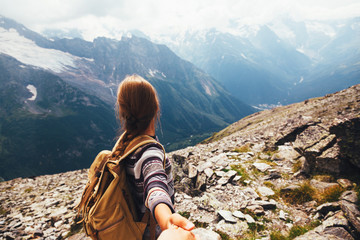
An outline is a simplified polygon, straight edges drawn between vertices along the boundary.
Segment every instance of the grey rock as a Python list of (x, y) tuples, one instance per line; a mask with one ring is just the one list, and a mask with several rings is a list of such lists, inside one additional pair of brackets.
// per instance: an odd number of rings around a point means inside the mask
[(235, 211), (231, 214), (234, 214), (232, 215), (242, 220), (245, 219), (245, 215), (240, 211)]
[(237, 219), (233, 217), (232, 213), (229, 211), (224, 210), (220, 210), (219, 212), (218, 210), (218, 213), (226, 222), (235, 223), (237, 222)]
[(200, 164), (197, 168), (198, 172), (200, 172), (200, 173), (204, 171), (205, 169), (210, 168), (214, 165), (212, 163), (211, 161), (207, 161), (204, 163)]
[(337, 179), (337, 183), (343, 188), (348, 190), (353, 188), (353, 184), (350, 180), (346, 179)]
[(321, 205), (316, 208), (316, 211), (322, 214), (322, 215), (326, 215), (328, 212), (333, 211), (333, 212), (339, 210), (340, 210), (340, 204), (337, 202), (332, 202), (330, 203), (325, 203)]
[(246, 222), (252, 224), (250, 223), (255, 223), (255, 220), (248, 214), (246, 214), (244, 215)]
[(276, 209), (277, 205), (276, 207), (276, 202), (272, 201), (268, 201), (259, 200), (251, 202), (251, 205), (258, 205), (262, 207), (266, 210), (272, 209)]
[(345, 215), (359, 234), (360, 232), (360, 212), (356, 204), (352, 203), (349, 202), (345, 200), (341, 200), (340, 202), (342, 211), (346, 214)]
[(238, 175), (236, 175), (233, 179), (234, 182), (238, 182), (242, 177)]
[(229, 182), (230, 181), (237, 175), (237, 172), (233, 170), (229, 170), (231, 171), (226, 172), (224, 176), (225, 177), (229, 178)]
[(330, 235), (335, 236), (341, 239), (348, 240), (354, 240), (354, 239), (349, 232), (342, 227), (332, 227), (330, 228), (326, 228), (325, 227), (324, 232), (326, 235)]
[(271, 189), (267, 187), (260, 187), (259, 186), (258, 191), (262, 196), (271, 196), (275, 194), (275, 192)]
[(263, 215), (265, 214), (264, 209), (262, 206), (258, 205), (249, 205), (251, 206), (247, 206), (246, 209), (247, 209), (251, 212), (257, 215)]
[(202, 228), (196, 228), (193, 230), (192, 231), (199, 240), (221, 240), (221, 238), (219, 234), (213, 231)]
[(213, 176), (214, 172), (211, 168), (206, 168), (204, 171), (204, 172), (207, 177), (207, 178), (211, 178)]
[(253, 166), (257, 169), (262, 172), (266, 172), (267, 170), (271, 169), (271, 166), (265, 163), (260, 162), (256, 162), (252, 164), (254, 165)]
[[(353, 240), (350, 238), (346, 238), (350, 235), (346, 234), (346, 230), (348, 227), (348, 222), (343, 213), (341, 211), (336, 214), (323, 222), (322, 225), (321, 225), (299, 237), (295, 238), (296, 240), (315, 239), (332, 239), (337, 240), (344, 239), (343, 237), (345, 237), (345, 239), (350, 239)], [(345, 230), (345, 232), (341, 230), (341, 228)]]
[(208, 160), (208, 161), (213, 163), (217, 165), (217, 166), (221, 166), (223, 167), (227, 165), (228, 158), (226, 154), (227, 153), (222, 153), (209, 159)]
[(242, 192), (248, 200), (249, 199), (258, 199), (260, 198), (258, 194), (255, 191), (255, 190), (249, 187), (248, 187), (244, 189), (243, 188)]
[(225, 185), (229, 182), (230, 179), (226, 177), (223, 177), (219, 179), (217, 183), (220, 185), (224, 186)]
[(225, 174), (225, 172), (223, 171), (216, 170), (218, 171), (215, 171), (216, 176), (219, 177), (223, 177)]
[(286, 220), (288, 216), (288, 214), (282, 210), (280, 210), (279, 215), (279, 219), (280, 219), (284, 221), (286, 221)]
[(328, 190), (326, 189), (332, 188), (336, 186), (340, 186), (339, 185), (338, 183), (332, 183), (324, 182), (313, 179), (310, 181), (310, 185), (317, 189), (321, 191)]
[(272, 172), (271, 172), (266, 176), (265, 176), (264, 180), (269, 180), (281, 178), (281, 174), (279, 172), (275, 171)]
[(189, 164), (188, 167), (188, 177), (191, 179), (195, 178), (197, 176), (198, 172), (197, 168), (192, 164)]
[(356, 204), (358, 201), (358, 197), (356, 192), (354, 191), (347, 191), (343, 192), (340, 198), (341, 200), (345, 200), (351, 203), (352, 203)]
[(199, 173), (196, 180), (195, 187), (198, 190), (205, 191), (206, 187), (206, 180), (207, 178), (205, 173)]

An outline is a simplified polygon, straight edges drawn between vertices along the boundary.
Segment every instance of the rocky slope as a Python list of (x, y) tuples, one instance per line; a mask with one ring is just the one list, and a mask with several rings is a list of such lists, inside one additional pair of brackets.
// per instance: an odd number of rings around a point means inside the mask
[[(360, 84), (343, 91), (320, 98), (257, 113), (245, 118), (223, 130), (202, 144), (169, 153), (174, 165), (174, 173), (177, 192), (175, 197), (176, 209), (179, 213), (191, 219), (198, 227), (196, 232), (203, 239), (294, 239), (360, 239), (359, 182), (359, 154)], [(87, 170), (80, 170), (60, 174), (13, 180), (0, 183), (0, 200), (1, 204), (0, 227), (1, 239), (60, 239), (69, 237), (73, 239), (85, 239), (83, 232), (70, 237), (77, 228), (74, 219), (76, 214), (73, 209), (80, 196), (86, 180)]]

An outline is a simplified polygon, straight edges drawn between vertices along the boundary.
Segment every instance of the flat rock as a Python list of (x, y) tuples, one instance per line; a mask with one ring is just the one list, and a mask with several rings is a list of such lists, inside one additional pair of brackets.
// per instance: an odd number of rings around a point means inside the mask
[(271, 166), (265, 163), (260, 162), (256, 162), (252, 164), (254, 165), (253, 166), (257, 169), (262, 172), (266, 172), (267, 170), (271, 169)]
[(214, 171), (210, 168), (206, 168), (204, 171), (204, 172), (207, 177), (207, 178), (211, 178), (214, 173)]
[(219, 234), (213, 231), (202, 228), (196, 228), (193, 230), (192, 231), (199, 240), (221, 240), (221, 238)]
[(282, 210), (280, 210), (279, 215), (279, 219), (284, 220), (282, 221), (286, 221), (288, 216), (288, 214)]
[(203, 172), (205, 169), (210, 168), (214, 165), (212, 163), (211, 161), (207, 161), (204, 163), (200, 164), (197, 168), (198, 172)]
[(242, 190), (243, 195), (247, 198), (245, 199), (259, 199), (259, 195), (255, 192), (255, 190), (249, 187), (248, 187)]
[(246, 214), (244, 215), (246, 222), (252, 224), (250, 223), (255, 223), (255, 220), (248, 214)]
[(240, 211), (235, 211), (231, 214), (234, 214), (232, 215), (238, 218), (243, 220), (244, 218), (245, 220), (245, 215)]
[(276, 208), (276, 202), (274, 201), (268, 201), (259, 200), (251, 202), (251, 205), (258, 205), (264, 208), (265, 210), (274, 209)]
[(218, 213), (226, 222), (235, 223), (237, 222), (237, 219), (235, 218), (234, 217), (230, 211), (223, 210), (219, 210), (221, 211), (218, 211)]
[(356, 192), (354, 191), (347, 191), (343, 192), (340, 198), (341, 200), (345, 200), (351, 203), (355, 203), (356, 204), (358, 200), (358, 197)]
[(265, 214), (264, 209), (262, 206), (258, 205), (249, 205), (251, 206), (247, 206), (246, 209), (253, 213), (257, 215), (263, 215)]
[(343, 188), (348, 190), (353, 188), (353, 182), (347, 179), (337, 179), (337, 183)]
[(340, 204), (337, 202), (333, 202), (329, 203), (325, 203), (321, 205), (316, 208), (316, 211), (324, 215), (325, 215), (329, 212), (331, 211), (336, 212), (334, 211), (340, 210)]
[(191, 179), (195, 178), (197, 176), (198, 172), (197, 168), (192, 164), (189, 164), (188, 167), (188, 177)]
[(323, 191), (336, 186), (340, 186), (339, 185), (338, 183), (332, 183), (324, 182), (313, 179), (310, 181), (310, 185), (319, 190)]
[(267, 187), (260, 187), (259, 186), (258, 191), (262, 196), (271, 196), (275, 194), (275, 192), (271, 189)]
[(349, 202), (345, 200), (341, 200), (340, 202), (341, 208), (347, 218), (351, 223), (358, 233), (360, 233), (360, 212), (356, 204), (352, 203)]

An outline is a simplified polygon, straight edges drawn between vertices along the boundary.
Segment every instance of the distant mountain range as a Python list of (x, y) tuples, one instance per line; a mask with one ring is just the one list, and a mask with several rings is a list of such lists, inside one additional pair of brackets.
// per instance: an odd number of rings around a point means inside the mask
[(199, 31), (189, 31), (170, 36), (152, 36), (153, 41), (167, 45), (181, 57), (188, 60), (211, 75), (224, 85), (234, 96), (247, 103), (253, 105), (286, 104), (301, 101), (311, 97), (320, 96), (344, 89), (360, 82), (360, 18), (357, 18), (327, 22), (315, 21), (299, 22), (286, 18), (265, 25), (251, 26), (234, 26), (231, 32), (224, 33), (214, 29)]
[(88, 167), (99, 150), (111, 148), (117, 133), (114, 109), (117, 86), (126, 75), (136, 73), (148, 79), (157, 89), (161, 104), (161, 123), (158, 134), (168, 151), (196, 143), (215, 132), (251, 113), (255, 110), (231, 95), (214, 79), (191, 63), (180, 58), (164, 45), (157, 45), (143, 38), (133, 37), (124, 37), (121, 41), (104, 38), (97, 38), (91, 43), (78, 38), (72, 39), (49, 39), (10, 19), (0, 17), (0, 176), (6, 179), (22, 176), (30, 176), (48, 173), (62, 172), (73, 169)]

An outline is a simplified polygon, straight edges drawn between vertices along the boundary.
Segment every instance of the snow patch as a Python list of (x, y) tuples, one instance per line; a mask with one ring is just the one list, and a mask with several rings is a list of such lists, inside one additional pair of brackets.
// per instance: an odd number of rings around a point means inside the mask
[(31, 92), (29, 93), (31, 93), (34, 95), (26, 100), (32, 101), (36, 100), (37, 94), (37, 90), (35, 86), (30, 84), (29, 85), (28, 84), (26, 88)]
[(303, 54), (305, 54), (305, 51), (303, 46), (301, 46), (301, 47), (296, 49), (297, 51)]
[(260, 111), (271, 109), (278, 107), (280, 107), (283, 105), (279, 102), (276, 104), (263, 104), (253, 105), (252, 107)]
[(50, 70), (54, 72), (59, 73), (65, 71), (69, 67), (75, 67), (75, 60), (81, 59), (67, 53), (58, 50), (42, 48), (35, 44), (35, 42), (20, 35), (16, 30), (12, 28), (8, 30), (0, 27), (0, 52), (11, 56), (15, 58), (19, 61), (25, 64), (34, 66)]
[(109, 88), (112, 96), (115, 97), (114, 93), (112, 88)]
[(203, 86), (205, 91), (210, 97), (212, 94), (212, 93), (209, 87), (210, 86), (204, 85)]
[(157, 74), (159, 76), (160, 75), (165, 78), (166, 78), (166, 75), (162, 72), (158, 71), (160, 70), (154, 69), (155, 70), (149, 69), (148, 72), (152, 77), (155, 77)]

